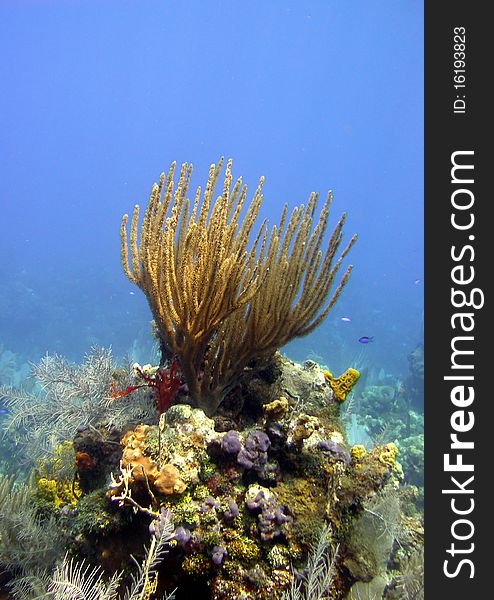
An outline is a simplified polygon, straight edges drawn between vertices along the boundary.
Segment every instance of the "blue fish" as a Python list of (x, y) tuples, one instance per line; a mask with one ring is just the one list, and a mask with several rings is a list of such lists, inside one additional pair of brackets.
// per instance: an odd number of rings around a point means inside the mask
[(1, 407), (0, 408), (0, 415), (8, 414), (9, 412), (7, 408)]
[(361, 336), (358, 341), (363, 344), (366, 344), (373, 341), (374, 336)]
[(351, 322), (351, 318), (349, 317), (341, 317), (341, 321), (346, 322)]

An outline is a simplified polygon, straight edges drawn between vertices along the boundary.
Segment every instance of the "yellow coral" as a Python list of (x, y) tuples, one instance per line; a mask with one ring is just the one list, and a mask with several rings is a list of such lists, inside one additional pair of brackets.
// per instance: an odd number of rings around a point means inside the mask
[(346, 397), (358, 380), (360, 376), (360, 371), (349, 367), (343, 374), (336, 378), (332, 374), (329, 370), (324, 370), (323, 373), (326, 380), (332, 389), (335, 397), (339, 402), (343, 402), (346, 398)]
[(36, 469), (39, 475), (48, 479), (58, 479), (62, 473), (75, 473), (75, 453), (72, 441), (66, 440), (54, 446), (53, 454), (37, 461)]
[(75, 454), (72, 441), (66, 440), (54, 447), (53, 455), (38, 460), (36, 468), (36, 478), (37, 494), (39, 499), (53, 504), (57, 507), (64, 503), (75, 507), (81, 492), (78, 482), (74, 482), (75, 468)]
[(65, 503), (73, 506), (73, 505), (77, 504), (78, 499), (82, 493), (78, 482), (76, 480), (73, 485), (71, 481), (65, 479), (58, 482), (57, 489), (57, 495), (60, 500), (60, 503)]
[(383, 446), (379, 455), (379, 461), (386, 465), (392, 469), (396, 467), (396, 457), (399, 451), (395, 444), (391, 442)]
[(174, 517), (179, 521), (183, 521), (189, 526), (197, 525), (198, 518), (196, 505), (193, 501), (192, 495), (188, 491), (179, 496), (167, 497), (162, 506), (173, 512)]
[[(78, 496), (80, 491), (78, 483), (76, 481), (72, 490), (72, 482), (66, 479), (58, 481), (54, 479), (49, 479), (45, 477), (40, 477), (37, 482), (37, 492), (40, 499), (53, 504), (57, 507), (63, 504), (67, 504), (73, 506), (77, 503)], [(73, 495), (75, 491), (77, 495)]]
[(359, 461), (368, 453), (363, 445), (358, 445), (358, 444), (351, 447), (350, 450), (351, 457), (357, 461)]
[(151, 426), (140, 424), (135, 429), (127, 432), (122, 438), (120, 442), (124, 447), (122, 455), (122, 466), (126, 468), (129, 464), (132, 468), (132, 478), (131, 483), (148, 481), (152, 483), (158, 477), (159, 471), (158, 467), (154, 460), (146, 454), (146, 438)]
[(260, 558), (260, 549), (254, 541), (245, 536), (236, 536), (226, 544), (228, 554), (231, 558), (247, 562), (257, 560)]
[(167, 495), (175, 493), (180, 494), (186, 489), (186, 484), (181, 479), (179, 470), (171, 463), (163, 466), (160, 471), (154, 482), (154, 486), (157, 492)]
[(203, 554), (197, 552), (197, 554), (186, 556), (182, 564), (182, 568), (184, 571), (186, 573), (193, 576), (201, 576), (210, 571), (211, 567), (211, 563), (210, 559)]
[(203, 500), (208, 496), (210, 495), (210, 491), (207, 487), (207, 486), (203, 484), (196, 485), (193, 491), (193, 496), (195, 500)]
[(38, 490), (38, 494), (41, 499), (54, 504), (57, 496), (57, 485), (55, 480), (48, 479), (42, 476), (37, 482)]
[(285, 396), (281, 396), (270, 403), (263, 405), (263, 411), (267, 419), (276, 421), (282, 419), (288, 412), (289, 408), (289, 404), (287, 399)]

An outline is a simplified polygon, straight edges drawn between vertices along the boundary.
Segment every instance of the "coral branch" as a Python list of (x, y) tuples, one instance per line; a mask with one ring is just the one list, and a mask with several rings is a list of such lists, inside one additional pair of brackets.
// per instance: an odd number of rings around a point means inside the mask
[[(134, 208), (128, 237), (127, 229), (128, 215), (123, 216), (121, 226), (121, 257), (124, 270), (129, 279), (144, 291), (153, 314), (162, 348), (177, 354), (192, 403), (212, 415), (228, 393), (237, 383), (245, 367), (255, 359), (269, 356), (292, 338), (306, 335), (321, 323), (336, 301), (348, 279), (352, 266), (348, 266), (338, 284), (335, 277), (357, 236), (352, 238), (335, 261), (346, 216), (342, 215), (329, 238), (325, 250), (321, 249), (327, 226), (329, 210), (332, 198), (329, 193), (316, 222), (314, 217), (318, 195), (312, 192), (306, 205), (296, 206), (289, 219), (286, 205), (278, 226), (273, 228), (269, 237), (264, 222), (250, 244), (250, 237), (261, 205), (263, 177), (259, 182), (252, 199), (242, 213), (248, 190), (239, 178), (232, 186), (231, 159), (227, 163), (222, 193), (214, 201), (214, 191), (223, 163), (221, 158), (217, 165), (211, 165), (204, 193), (198, 188), (191, 212), (187, 196), (192, 166), (183, 163), (177, 185), (173, 191), (175, 162), (154, 186), (139, 230), (139, 204)], [(167, 392), (161, 392), (161, 382), (156, 381), (159, 399), (158, 411), (165, 410), (168, 403)]]

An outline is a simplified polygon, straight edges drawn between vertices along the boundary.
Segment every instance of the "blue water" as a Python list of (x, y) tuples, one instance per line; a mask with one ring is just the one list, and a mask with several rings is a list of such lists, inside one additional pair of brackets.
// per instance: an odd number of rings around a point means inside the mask
[[(322, 326), (308, 337), (292, 342), (287, 350), (297, 361), (316, 354), (337, 373), (357, 359), (402, 377), (408, 370), (407, 356), (421, 340), (423, 305), (423, 55), (422, 6), (419, 2), (313, 1), (202, 2), (79, 0), (3, 0), (0, 5), (0, 200), (1, 204), (0, 269), (0, 352), (14, 352), (18, 365), (56, 351), (78, 361), (92, 344), (111, 345), (118, 356), (138, 346), (146, 352), (151, 317), (143, 294), (125, 278), (120, 265), (119, 218), (137, 202), (145, 205), (151, 185), (172, 160), (194, 162), (193, 185), (205, 182), (209, 163), (224, 155), (234, 159), (234, 175), (241, 175), (253, 191), (261, 174), (266, 177), (262, 215), (275, 223), (283, 203), (304, 203), (312, 190), (334, 192), (331, 225), (347, 210), (346, 240), (356, 231), (360, 238), (348, 257), (355, 267), (344, 293)], [(362, 336), (374, 336), (373, 342), (364, 346), (357, 341)]]

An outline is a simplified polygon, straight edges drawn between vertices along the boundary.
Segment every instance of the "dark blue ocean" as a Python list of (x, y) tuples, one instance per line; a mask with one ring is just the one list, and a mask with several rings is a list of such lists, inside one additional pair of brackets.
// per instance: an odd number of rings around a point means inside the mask
[[(355, 266), (344, 292), (324, 323), (311, 336), (292, 341), (285, 350), (295, 361), (313, 357), (337, 374), (351, 365), (365, 366), (381, 377), (407, 378), (409, 354), (422, 342), (423, 302), (423, 10), (420, 2), (310, 1), (199, 2), (103, 0), (3, 0), (0, 4), (0, 225), (0, 383), (18, 382), (28, 366), (48, 352), (79, 361), (92, 345), (111, 346), (116, 357), (130, 353), (147, 362), (152, 348), (149, 323), (151, 315), (142, 292), (127, 280), (120, 265), (119, 219), (137, 202), (145, 206), (151, 186), (172, 161), (194, 163), (192, 188), (205, 182), (209, 165), (223, 155), (233, 159), (233, 176), (242, 176), (252, 192), (260, 175), (266, 178), (261, 216), (274, 225), (285, 201), (291, 206), (305, 202), (311, 191), (334, 194), (330, 226), (346, 211), (345, 240), (356, 232), (359, 237), (347, 260)], [(367, 345), (357, 341), (364, 335), (373, 338)]]

